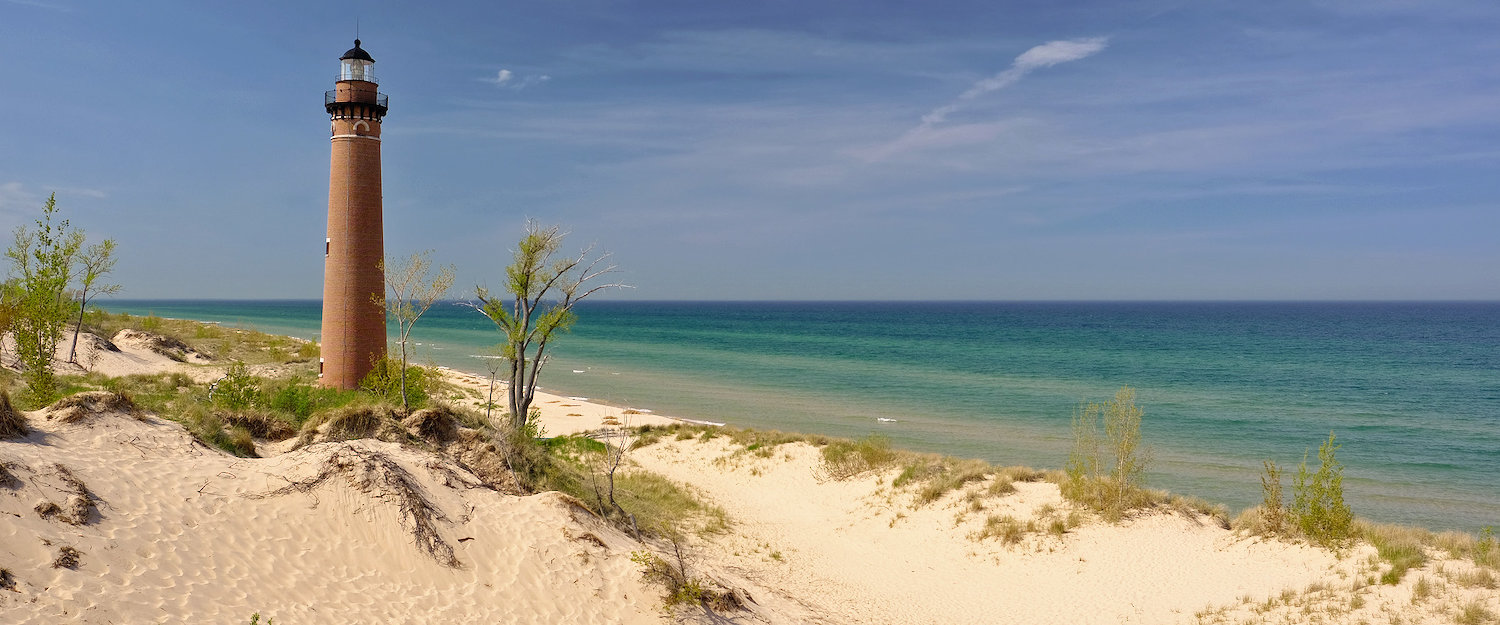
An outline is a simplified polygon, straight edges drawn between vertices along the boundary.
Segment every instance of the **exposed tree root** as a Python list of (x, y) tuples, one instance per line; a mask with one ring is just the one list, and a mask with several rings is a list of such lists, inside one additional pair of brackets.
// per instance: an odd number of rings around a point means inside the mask
[(349, 485), (362, 492), (384, 501), (393, 501), (399, 506), (401, 527), (411, 533), (418, 547), (443, 565), (456, 568), (461, 566), (452, 546), (438, 532), (437, 521), (449, 521), (444, 513), (430, 502), (417, 481), (410, 473), (383, 453), (365, 450), (346, 445), (332, 453), (324, 462), (317, 474), (266, 493), (248, 495), (253, 499), (281, 496), (295, 492), (306, 493), (314, 490), (335, 476), (342, 476)]

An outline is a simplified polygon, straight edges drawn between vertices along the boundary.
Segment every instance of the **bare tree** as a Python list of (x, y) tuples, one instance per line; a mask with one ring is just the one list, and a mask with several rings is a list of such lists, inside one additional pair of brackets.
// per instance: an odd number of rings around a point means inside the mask
[(542, 227), (535, 222), (528, 222), (525, 233), (514, 253), (513, 261), (506, 269), (507, 278), (505, 295), (493, 295), (484, 287), (478, 287), (476, 294), (479, 304), (469, 304), (492, 321), (503, 335), (502, 353), (508, 365), (507, 409), (511, 434), (520, 433), (527, 424), (540, 373), (548, 358), (547, 346), (557, 333), (567, 331), (577, 319), (572, 310), (578, 302), (603, 289), (626, 287), (616, 283), (589, 285), (593, 281), (614, 271), (616, 266), (604, 264), (609, 255), (592, 256), (592, 245), (575, 256), (558, 256), (565, 235), (555, 226)]
[[(612, 509), (621, 519), (629, 521), (633, 532), (637, 540), (641, 539), (635, 516), (627, 512), (615, 499), (616, 488), (615, 477), (619, 468), (623, 463), (634, 438), (630, 433), (631, 421), (627, 414), (619, 426), (608, 428), (599, 433), (597, 437), (605, 446), (604, 452), (596, 461), (594, 469), (589, 472), (601, 514), (607, 516)], [(601, 488), (599, 481), (601, 473), (606, 481), (605, 488)]]
[(81, 272), (78, 294), (79, 306), (78, 318), (69, 355), (68, 362), (77, 364), (77, 345), (87, 305), (90, 299), (100, 295), (113, 295), (120, 291), (122, 285), (99, 282), (102, 278), (113, 270), (116, 260), (114, 255), (115, 243), (112, 239), (107, 239), (99, 243), (88, 247), (77, 259)]
[(488, 381), (488, 393), (485, 404), (486, 412), (485, 416), (487, 422), (490, 420), (494, 404), (494, 396), (496, 384), (496, 379), (500, 371), (505, 368), (507, 362), (500, 349), (491, 347), (485, 354), (476, 357), (483, 359), (489, 376)]
[(410, 334), (415, 324), (432, 305), (446, 294), (455, 280), (456, 270), (453, 265), (438, 267), (436, 275), (429, 275), (432, 269), (430, 257), (431, 250), (415, 253), (407, 258), (381, 262), (390, 299), (377, 298), (377, 302), (398, 324), (398, 339), (401, 355), (401, 391), (403, 412), (410, 413), (407, 384), (408, 348)]

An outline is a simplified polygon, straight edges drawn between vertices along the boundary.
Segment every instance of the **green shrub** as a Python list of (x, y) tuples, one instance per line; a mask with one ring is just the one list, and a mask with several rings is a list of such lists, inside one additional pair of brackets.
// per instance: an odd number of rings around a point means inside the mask
[(229, 367), (225, 375), (212, 385), (209, 392), (211, 401), (216, 405), (235, 410), (243, 409), (249, 407), (257, 402), (259, 398), (258, 380), (248, 373), (248, 369), (243, 362), (235, 361)]
[(1265, 532), (1271, 535), (1283, 535), (1287, 532), (1286, 515), (1283, 503), (1283, 490), (1281, 484), (1281, 478), (1284, 472), (1271, 460), (1267, 459), (1263, 461), (1264, 472), (1261, 477), (1263, 492), (1263, 501), (1261, 507), (1261, 518)]
[(204, 406), (195, 404), (187, 407), (179, 416), (180, 421), (192, 436), (207, 445), (243, 457), (252, 457), (256, 454), (253, 441), (248, 430), (240, 426), (235, 432), (226, 431), (226, 425), (220, 416)]
[(1329, 438), (1319, 448), (1319, 467), (1315, 474), (1308, 471), (1306, 455), (1298, 470), (1295, 480), (1292, 514), (1303, 534), (1310, 540), (1326, 547), (1337, 548), (1343, 545), (1351, 536), (1353, 517), (1343, 498), (1342, 479), (1343, 468), (1336, 458), (1336, 451), (1341, 446), (1335, 445), (1335, 435), (1331, 432)]
[(845, 440), (837, 440), (830, 442), (820, 450), (822, 468), (833, 480), (845, 479), (867, 471), (882, 469), (892, 464), (896, 458), (896, 454), (891, 448), (889, 438), (879, 435), (873, 435), (855, 441)]
[[(1149, 454), (1140, 445), (1143, 410), (1135, 405), (1135, 391), (1125, 386), (1107, 404), (1089, 403), (1076, 410), (1072, 422), (1073, 444), (1066, 466), (1066, 478), (1060, 486), (1064, 497), (1102, 514), (1107, 520), (1118, 521), (1129, 510), (1151, 504), (1153, 500), (1144, 490), (1144, 474)], [(1108, 451), (1108, 459), (1102, 455)]]
[(318, 386), (299, 380), (280, 382), (262, 382), (259, 406), (286, 415), (299, 424), (305, 421), (315, 413), (340, 408), (353, 402), (358, 397), (356, 392)]
[[(402, 405), (402, 391), (401, 362), (397, 359), (388, 357), (377, 361), (371, 371), (360, 383), (360, 388), (373, 394), (385, 401), (397, 405)], [(433, 384), (427, 368), (416, 365), (406, 367), (406, 400), (412, 411), (426, 406)]]

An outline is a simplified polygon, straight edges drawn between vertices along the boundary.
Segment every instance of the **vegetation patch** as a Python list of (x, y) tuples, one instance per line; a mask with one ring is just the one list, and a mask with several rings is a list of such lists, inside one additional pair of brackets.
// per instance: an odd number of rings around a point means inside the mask
[(1424, 545), (1431, 538), (1431, 533), (1422, 529), (1389, 525), (1382, 525), (1360, 522), (1355, 525), (1354, 533), (1375, 547), (1379, 558), (1391, 567), (1381, 574), (1380, 581), (1384, 584), (1394, 585), (1399, 583), (1407, 571), (1421, 567), (1428, 561)]
[(712, 612), (731, 612), (745, 609), (748, 598), (740, 591), (725, 588), (709, 580), (690, 575), (679, 544), (674, 541), (672, 545), (676, 560), (675, 564), (649, 551), (636, 551), (631, 554), (631, 559), (642, 567), (643, 580), (660, 586), (664, 589), (663, 604), (668, 609), (681, 605), (692, 605), (701, 606)]
[(302, 363), (309, 374), (313, 372), (318, 351), (315, 344), (295, 338), (259, 332), (252, 327), (226, 327), (216, 324), (176, 319), (165, 319), (154, 315), (138, 316), (123, 313), (113, 314), (96, 307), (89, 310), (84, 316), (83, 330), (99, 336), (115, 336), (122, 330), (128, 329), (146, 332), (168, 338), (187, 346), (194, 352), (223, 361), (240, 361), (250, 365)]
[(1150, 455), (1141, 445), (1140, 428), (1144, 411), (1135, 404), (1135, 391), (1127, 386), (1120, 389), (1111, 400), (1103, 404), (1089, 403), (1077, 409), (1072, 419), (1073, 445), (1066, 466), (1066, 480), (1060, 485), (1064, 497), (1100, 514), (1108, 521), (1117, 522), (1130, 511), (1152, 505), (1154, 500), (1143, 487), (1145, 470)]
[(402, 420), (402, 426), (412, 435), (420, 439), (437, 444), (452, 442), (458, 438), (459, 422), (457, 411), (450, 406), (443, 404), (431, 408), (418, 410)]
[(704, 501), (685, 486), (672, 481), (658, 474), (642, 471), (633, 471), (617, 477), (615, 496), (620, 505), (636, 517), (636, 521), (643, 532), (662, 535), (679, 529), (695, 533), (720, 533), (727, 530), (729, 524), (728, 513), (721, 507)]
[(1304, 536), (1310, 540), (1328, 548), (1339, 548), (1351, 537), (1353, 526), (1353, 514), (1343, 500), (1342, 479), (1343, 466), (1336, 458), (1337, 446), (1332, 432), (1329, 437), (1319, 448), (1319, 466), (1316, 472), (1309, 471), (1305, 455), (1295, 479), (1294, 498), (1291, 512)]
[(48, 419), (55, 419), (68, 424), (80, 423), (105, 414), (123, 413), (139, 417), (134, 401), (127, 395), (120, 392), (108, 391), (91, 391), (72, 395), (59, 400), (48, 407)]
[(822, 447), (820, 451), (823, 472), (834, 480), (843, 480), (865, 472), (880, 470), (893, 465), (898, 458), (897, 452), (892, 449), (888, 437), (878, 435), (874, 435), (853, 441), (847, 440), (835, 440)]
[(63, 568), (71, 570), (76, 570), (79, 565), (81, 560), (82, 552), (71, 546), (63, 546), (59, 548), (58, 553), (51, 564), (52, 568)]
[(1467, 603), (1456, 611), (1454, 619), (1458, 625), (1492, 625), (1500, 621), (1493, 612), (1488, 609), (1483, 603), (1476, 599)]
[(296, 447), (303, 447), (314, 443), (371, 438), (393, 442), (400, 442), (407, 436), (396, 419), (393, 408), (388, 405), (354, 405), (319, 414), (304, 424)]
[(22, 437), (29, 433), (29, 427), (25, 416), (13, 406), (8, 390), (0, 390), (0, 440)]
[(221, 416), (223, 423), (231, 429), (242, 429), (254, 438), (276, 441), (284, 440), (296, 435), (297, 431), (292, 424), (277, 416), (269, 413), (252, 409), (243, 411), (226, 413)]

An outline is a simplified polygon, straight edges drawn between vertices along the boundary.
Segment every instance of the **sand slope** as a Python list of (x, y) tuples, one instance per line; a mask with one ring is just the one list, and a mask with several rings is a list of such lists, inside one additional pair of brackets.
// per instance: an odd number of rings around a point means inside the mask
[[(1369, 585), (1384, 567), (1371, 562), (1372, 546), (1354, 546), (1341, 556), (1319, 548), (1240, 536), (1208, 520), (1164, 512), (1147, 514), (1116, 526), (1092, 521), (1059, 537), (1033, 533), (1015, 545), (974, 537), (989, 514), (1010, 514), (1025, 520), (1046, 504), (1065, 508), (1056, 484), (1017, 483), (1017, 493), (983, 500), (984, 511), (974, 511), (958, 492), (925, 506), (914, 506), (912, 494), (890, 488), (895, 471), (830, 481), (819, 470), (818, 449), (802, 442), (782, 445), (764, 457), (720, 439), (665, 441), (636, 451), (632, 457), (641, 466), (690, 484), (727, 509), (737, 523), (730, 535), (698, 544), (706, 559), (718, 561), (767, 587), (782, 589), (787, 600), (813, 604), (829, 623), (1311, 623), (1372, 622), (1445, 623), (1472, 601), (1500, 615), (1500, 591), (1452, 581), (1473, 566), (1433, 553), (1434, 560), (1396, 586)], [(1424, 576), (1435, 583), (1434, 596), (1413, 601), (1414, 587)]]
[[(109, 414), (74, 426), (49, 421), (39, 412), (30, 420), (37, 431), (23, 439), (0, 442), (0, 460), (20, 482), (0, 489), (0, 564), (15, 575), (16, 591), (0, 591), (0, 610), (6, 623), (245, 622), (254, 611), (283, 623), (377, 623), (406, 621), (434, 623), (654, 623), (663, 621), (657, 589), (644, 587), (629, 555), (633, 541), (575, 512), (560, 494), (508, 497), (480, 487), (433, 456), (374, 441), (319, 445), (270, 459), (238, 459), (197, 445), (174, 423)], [(250, 498), (312, 475), (338, 452), (383, 455), (404, 468), (446, 518), (435, 523), (461, 565), (446, 567), (418, 548), (397, 502), (390, 493), (361, 491), (344, 478), (332, 479), (313, 490), (259, 499)], [(98, 515), (84, 526), (42, 518), (32, 508), (40, 499), (64, 503), (72, 493), (57, 466), (67, 467), (97, 498)], [(77, 570), (50, 567), (63, 545), (82, 552)]]

